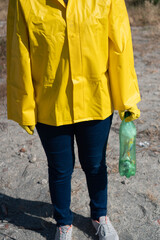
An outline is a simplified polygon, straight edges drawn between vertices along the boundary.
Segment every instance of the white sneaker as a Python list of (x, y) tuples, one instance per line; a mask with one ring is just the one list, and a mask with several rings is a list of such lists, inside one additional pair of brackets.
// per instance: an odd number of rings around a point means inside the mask
[(92, 219), (92, 223), (97, 232), (96, 231), (96, 235), (99, 235), (99, 240), (119, 240), (119, 239), (118, 235), (116, 231), (112, 225), (109, 219), (109, 217), (105, 216), (103, 216), (99, 218), (99, 221), (93, 220)]
[(55, 240), (71, 240), (72, 238), (72, 225), (64, 225), (66, 226), (61, 226), (56, 228)]

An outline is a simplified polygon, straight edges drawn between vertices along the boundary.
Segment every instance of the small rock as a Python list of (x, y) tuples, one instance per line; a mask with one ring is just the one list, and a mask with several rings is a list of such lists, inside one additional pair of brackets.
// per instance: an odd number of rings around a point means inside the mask
[(7, 223), (12, 220), (8, 218), (5, 219), (4, 218), (2, 222), (5, 223)]
[(158, 219), (153, 222), (158, 226), (160, 226), (160, 219)]
[(122, 184), (125, 184), (125, 181), (121, 181)]
[(5, 224), (5, 229), (8, 229), (9, 228), (9, 224)]
[(0, 229), (4, 229), (5, 228), (5, 224), (4, 223), (0, 223)]
[(139, 142), (139, 144), (137, 144), (141, 147), (144, 147), (145, 146), (143, 142)]
[(147, 146), (151, 145), (150, 144), (149, 142), (145, 141), (144, 140), (144, 144)]
[(49, 182), (45, 179), (41, 179), (43, 180), (36, 182), (39, 184), (45, 185)]
[(18, 156), (22, 157), (24, 153), (20, 152), (17, 153)]
[(4, 223), (0, 223), (0, 229), (8, 229), (9, 228), (9, 224), (7, 222), (7, 224), (3, 222)]
[(27, 150), (23, 147), (18, 151), (21, 153), (25, 153)]
[(142, 147), (148, 147), (150, 145), (149, 142), (145, 141), (143, 142), (139, 142), (139, 146)]
[(30, 163), (35, 163), (37, 159), (36, 156), (37, 155), (32, 155), (31, 153), (28, 157)]
[(42, 180), (42, 185), (46, 185), (48, 181), (45, 179)]

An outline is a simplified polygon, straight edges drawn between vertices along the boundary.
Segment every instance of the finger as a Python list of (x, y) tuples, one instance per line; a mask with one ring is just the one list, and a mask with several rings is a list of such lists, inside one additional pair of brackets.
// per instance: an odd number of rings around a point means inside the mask
[(129, 110), (131, 113), (132, 114), (136, 115), (133, 117), (136, 119), (140, 117), (140, 110), (136, 107), (138, 106), (133, 106), (135, 107), (131, 107)]
[(124, 116), (125, 112), (123, 111), (119, 111), (119, 115), (122, 121), (124, 118)]
[(129, 117), (125, 118), (125, 122), (128, 122), (133, 121), (139, 118), (139, 115), (137, 114), (131, 113), (131, 115)]
[(35, 125), (31, 125), (33, 126), (29, 126), (30, 130), (34, 132)]
[(129, 117), (125, 118), (125, 122), (129, 122), (134, 120), (131, 115)]
[(30, 129), (27, 125), (24, 129), (25, 129), (28, 134), (33, 135), (33, 131), (31, 130)]

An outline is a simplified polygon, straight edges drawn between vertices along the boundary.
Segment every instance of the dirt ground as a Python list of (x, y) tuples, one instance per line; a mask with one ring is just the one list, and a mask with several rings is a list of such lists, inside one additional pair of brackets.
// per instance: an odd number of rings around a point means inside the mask
[[(108, 182), (108, 214), (119, 235), (120, 240), (160, 240), (160, 130), (160, 46), (159, 42), (160, 36), (160, 26), (157, 20), (159, 15), (156, 16), (158, 7), (150, 9), (149, 13), (145, 15), (140, 7), (135, 9), (132, 6), (129, 11), (132, 28), (133, 43), (135, 59), (135, 66), (138, 78), (142, 100), (138, 105), (141, 111), (141, 117), (135, 121), (137, 129), (137, 171), (135, 176), (128, 179), (120, 176), (118, 172), (119, 150), (119, 141), (118, 137), (120, 121), (117, 111), (115, 112), (107, 149)], [(0, 240), (54, 240), (55, 223), (52, 217), (52, 209), (48, 186), (47, 164), (45, 155), (36, 132), (32, 137), (24, 132), (14, 121), (7, 121), (6, 104), (6, 13), (7, 1), (0, 0), (0, 141)], [(73, 240), (86, 239), (98, 239), (91, 224), (89, 216), (89, 201), (84, 174), (80, 166), (78, 159), (77, 147), (75, 142), (76, 163), (72, 179), (72, 202), (71, 207), (74, 213), (73, 230)], [(150, 13), (153, 18), (148, 18)]]

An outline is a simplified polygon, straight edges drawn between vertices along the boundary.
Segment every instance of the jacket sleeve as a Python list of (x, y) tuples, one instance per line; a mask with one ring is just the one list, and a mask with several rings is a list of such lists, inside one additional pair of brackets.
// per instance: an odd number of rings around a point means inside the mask
[(137, 78), (135, 71), (134, 65), (134, 61), (132, 43), (131, 33), (128, 15), (127, 12), (124, 0), (111, 0), (109, 16), (109, 72), (110, 83), (113, 105), (115, 110), (124, 110), (128, 109), (136, 104), (141, 100), (139, 90)]
[(29, 40), (26, 21), (20, 2), (20, 0), (10, 0), (9, 2), (7, 22), (7, 101), (8, 119), (14, 120), (20, 124), (25, 125), (36, 125), (36, 107), (34, 97), (34, 90), (32, 81), (31, 70), (30, 58), (29, 47)]

